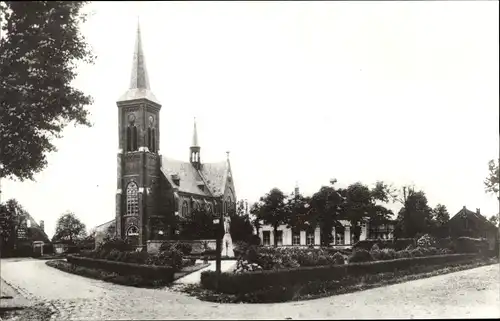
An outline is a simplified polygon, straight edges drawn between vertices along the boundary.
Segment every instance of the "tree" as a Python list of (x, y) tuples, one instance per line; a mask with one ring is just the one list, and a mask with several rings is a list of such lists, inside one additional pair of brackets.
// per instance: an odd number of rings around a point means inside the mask
[(75, 244), (75, 242), (85, 239), (87, 235), (86, 231), (86, 227), (76, 216), (73, 212), (67, 212), (62, 214), (57, 221), (55, 234), (52, 241), (67, 241), (71, 244)]
[(438, 204), (432, 211), (433, 220), (434, 224), (434, 234), (437, 236), (441, 237), (445, 237), (447, 234), (447, 230), (446, 226), (450, 218), (450, 216), (447, 210), (446, 206), (442, 205), (443, 204)]
[(434, 219), (436, 222), (438, 226), (442, 226), (446, 224), (449, 221), (450, 217), (450, 216), (445, 205), (439, 204), (433, 209), (432, 213), (433, 212)]
[(178, 237), (181, 239), (215, 239), (217, 234), (217, 225), (213, 223), (213, 217), (205, 208), (199, 207), (190, 213), (180, 225), (182, 226)]
[(291, 227), (296, 228), (301, 230), (306, 229), (310, 227), (309, 219), (310, 205), (311, 197), (305, 197), (300, 194), (295, 195), (291, 193), (286, 204), (287, 208), (286, 212), (290, 214), (289, 215), (287, 223), (287, 227)]
[(403, 201), (403, 206), (398, 214), (397, 223), (395, 233), (397, 237), (415, 237), (420, 234), (430, 233), (434, 225), (432, 209), (428, 206), (428, 202), (424, 192), (420, 191), (415, 192), (414, 188), (406, 186), (402, 188), (403, 197), (399, 199)]
[(488, 164), (489, 168), (489, 172), (487, 177), (484, 182), (486, 192), (494, 194), (497, 198), (499, 201), (500, 199), (500, 193), (499, 195), (500, 187), (500, 172), (499, 168), (500, 158), (496, 164), (494, 159), (490, 160)]
[(347, 189), (343, 190), (342, 193), (345, 197), (345, 200), (342, 206), (342, 210), (343, 216), (347, 218), (351, 225), (351, 231), (354, 239), (359, 240), (361, 232), (361, 224), (364, 219), (368, 219), (371, 223), (378, 224), (386, 222), (392, 214), (390, 210), (381, 205), (377, 204), (377, 201), (384, 202), (389, 202), (390, 198), (389, 192), (389, 187), (382, 182), (378, 181), (373, 189), (371, 189), (367, 186), (362, 184), (359, 182), (349, 185)]
[(8, 201), (0, 205), (0, 235), (1, 247), (0, 251), (3, 253), (2, 256), (6, 255), (7, 256), (11, 254), (15, 247), (16, 242), (19, 228), (25, 224), (27, 220), (28, 214), (24, 208), (14, 199), (9, 199)]
[(344, 201), (344, 198), (334, 186), (337, 180), (331, 180), (331, 186), (322, 186), (319, 191), (312, 196), (310, 202), (310, 209), (308, 219), (309, 223), (313, 226), (319, 225), (321, 232), (321, 245), (328, 246), (333, 240), (332, 231), (335, 226), (340, 227), (339, 222), (339, 215), (342, 209), (341, 207)]
[(497, 227), (498, 227), (499, 219), (498, 220), (498, 215), (492, 215), (489, 219), (490, 222)]
[(230, 221), (230, 231), (231, 237), (233, 241), (242, 241), (249, 242), (251, 237), (253, 236), (253, 227), (249, 216), (245, 210), (245, 202), (242, 200), (236, 204), (236, 208), (229, 211)]
[(64, 127), (71, 122), (80, 125), (91, 126), (88, 119), (89, 113), (84, 107), (92, 103), (91, 98), (71, 85), (76, 76), (77, 64), (81, 62), (92, 63), (94, 58), (80, 31), (80, 23), (87, 19), (81, 11), (85, 1), (1, 1), (0, 6), (0, 22), (7, 21), (1, 26), (0, 49), (0, 118), (0, 162), (4, 166), (0, 173), (0, 177), (14, 177), (21, 180), (32, 179), (34, 175), (44, 169), (47, 165), (46, 154), (56, 150), (51, 140), (60, 137)]
[(286, 198), (285, 194), (277, 188), (270, 189), (272, 190), (260, 199), (261, 204), (259, 206), (259, 210), (256, 214), (258, 220), (262, 220), (266, 224), (270, 224), (273, 228), (274, 242), (274, 246), (277, 247), (277, 233), (279, 225), (288, 223), (289, 214), (287, 210), (288, 209), (285, 202)]

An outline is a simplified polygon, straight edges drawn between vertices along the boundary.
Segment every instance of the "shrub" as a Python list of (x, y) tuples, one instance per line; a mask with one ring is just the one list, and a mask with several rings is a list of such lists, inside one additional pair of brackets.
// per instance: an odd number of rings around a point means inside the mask
[(376, 244), (378, 243), (376, 243), (372, 245), (371, 250), (372, 251), (379, 251), (380, 249), (378, 245)]
[(454, 248), (457, 253), (484, 253), (489, 250), (488, 249), (488, 242), (484, 239), (479, 239), (467, 237), (460, 237), (453, 241)]
[(386, 249), (382, 249), (380, 255), (381, 255), (380, 259), (383, 260), (391, 260), (396, 258), (396, 252), (394, 249), (390, 249), (388, 248)]
[(395, 253), (396, 258), (410, 258), (411, 256), (410, 251), (408, 250), (400, 250), (402, 251), (398, 251)]
[(386, 240), (376, 239), (372, 239), (362, 240), (357, 242), (353, 245), (353, 249), (361, 248), (370, 251), (375, 243), (380, 249), (387, 248), (391, 248), (397, 251), (404, 249), (409, 245), (415, 243), (415, 240), (411, 238), (400, 238), (398, 239)]
[(126, 241), (122, 239), (115, 237), (114, 237), (100, 244), (100, 245), (98, 249), (99, 252), (109, 252), (113, 249), (117, 250), (121, 252), (132, 251), (134, 250), (133, 246)]
[(369, 252), (363, 249), (356, 249), (348, 259), (348, 263), (368, 262), (373, 261), (373, 258)]
[(192, 251), (192, 244), (184, 242), (163, 242), (160, 246), (159, 250), (160, 252), (165, 251), (179, 251), (184, 255), (189, 255)]
[(333, 256), (333, 258), (334, 264), (338, 265), (342, 265), (345, 264), (345, 260), (344, 255), (343, 256), (340, 252), (336, 252)]
[(424, 255), (423, 251), (419, 248), (416, 248), (410, 251), (410, 256), (413, 257), (423, 257)]
[(435, 238), (429, 235), (430, 234), (426, 234), (418, 238), (417, 242), (416, 242), (418, 247), (430, 247), (435, 245), (436, 243)]

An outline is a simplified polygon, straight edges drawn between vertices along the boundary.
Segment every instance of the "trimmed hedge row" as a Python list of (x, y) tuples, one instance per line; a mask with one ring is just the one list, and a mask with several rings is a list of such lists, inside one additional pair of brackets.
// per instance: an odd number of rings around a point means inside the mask
[(168, 266), (160, 266), (128, 263), (106, 260), (72, 256), (68, 254), (67, 259), (68, 263), (84, 267), (104, 270), (110, 272), (114, 272), (123, 275), (137, 275), (147, 279), (152, 279), (172, 282), (174, 279), (175, 268)]
[(217, 281), (217, 274), (213, 271), (206, 271), (201, 274), (201, 284), (204, 288), (217, 291), (228, 294), (245, 294), (250, 293), (271, 287), (289, 287), (298, 284), (304, 284), (311, 281), (339, 281), (347, 277), (351, 277), (362, 276), (407, 269), (419, 265), (440, 265), (448, 263), (454, 263), (471, 259), (477, 256), (474, 254), (454, 254), (450, 255), (439, 255), (427, 257), (407, 258), (384, 261), (380, 261), (328, 266), (307, 267), (278, 270), (268, 270), (237, 274), (221, 273)]

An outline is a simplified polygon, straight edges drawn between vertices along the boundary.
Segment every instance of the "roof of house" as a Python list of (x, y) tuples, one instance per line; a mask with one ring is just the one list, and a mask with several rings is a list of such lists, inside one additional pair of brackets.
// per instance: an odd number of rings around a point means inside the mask
[(450, 222), (453, 221), (457, 220), (457, 219), (466, 217), (470, 219), (474, 220), (486, 225), (488, 227), (495, 228), (496, 230), (496, 226), (487, 219), (487, 218), (480, 214), (476, 212), (469, 210), (464, 206), (459, 212), (452, 217), (450, 218)]
[(115, 224), (115, 219), (112, 220), (97, 226), (96, 227), (95, 229), (96, 233), (102, 233), (102, 232), (106, 233), (108, 228), (114, 224)]
[[(201, 165), (201, 169), (197, 170), (190, 162), (181, 161), (166, 157), (163, 157), (161, 170), (169, 182), (181, 192), (204, 196), (220, 196), (223, 194), (229, 166), (227, 161), (212, 163), (205, 163)], [(179, 185), (176, 184), (172, 178), (173, 174), (177, 176), (179, 180)], [(200, 185), (206, 186), (208, 189), (201, 189)]]
[(31, 239), (34, 241), (39, 241), (50, 242), (50, 240), (44, 230), (42, 230), (38, 223), (37, 223), (29, 213), (25, 213), (27, 214), (27, 218), (30, 222)]

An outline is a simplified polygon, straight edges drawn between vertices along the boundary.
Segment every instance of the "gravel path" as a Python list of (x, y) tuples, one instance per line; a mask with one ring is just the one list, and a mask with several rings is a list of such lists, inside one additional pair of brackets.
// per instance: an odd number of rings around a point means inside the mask
[(303, 319), (424, 318), (500, 318), (500, 265), (496, 264), (440, 276), (347, 294), (307, 301), (271, 304), (220, 304), (201, 301), (195, 298), (168, 289), (156, 290), (122, 286), (69, 274), (47, 266), (44, 261), (26, 259), (20, 260), (1, 260), (1, 277), (33, 300), (51, 303), (59, 311), (52, 317), (57, 320), (72, 319), (78, 320), (127, 319), (282, 319), (288, 318)]

